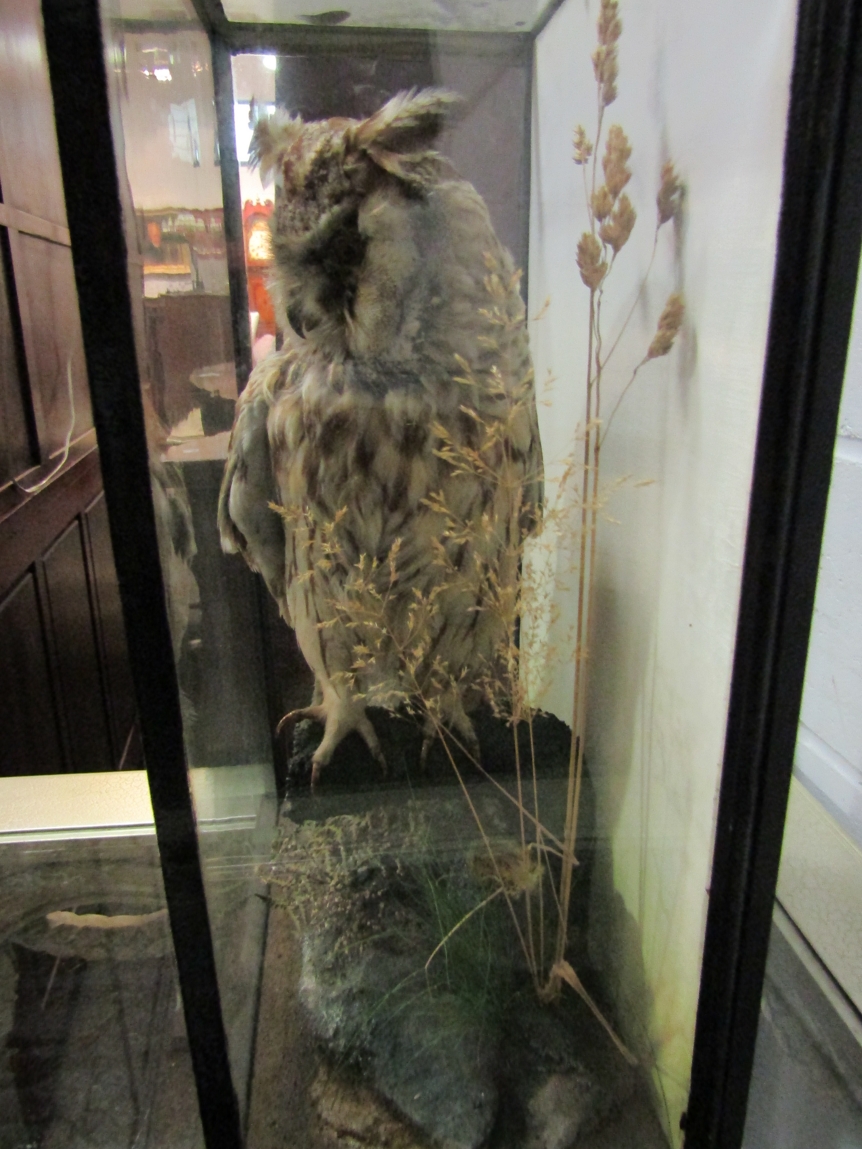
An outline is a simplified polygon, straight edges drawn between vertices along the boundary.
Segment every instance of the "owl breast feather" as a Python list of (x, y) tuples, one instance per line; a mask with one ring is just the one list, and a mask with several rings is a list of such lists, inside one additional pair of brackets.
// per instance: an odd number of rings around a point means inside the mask
[[(445, 178), (419, 194), (405, 194), (392, 180), (373, 190), (341, 223), (355, 224), (357, 238), (343, 263), (321, 243), (297, 299), (302, 314), (316, 317), (302, 341), (258, 367), (240, 401), (222, 500), (222, 538), (263, 572), (319, 682), (343, 682), (355, 665), (356, 645), (377, 649), (377, 655), (355, 681), (366, 692), (398, 681), (397, 643), (376, 645), (351, 613), (357, 570), (366, 562), (376, 562), (381, 586), (389, 580), (383, 625), (395, 636), (406, 632), (411, 603), (435, 595), (424, 657), (427, 668), (443, 663), (465, 697), (493, 662), (500, 633), (492, 612), (483, 609), (481, 581), (470, 573), (483, 570), (507, 584), (517, 577), (517, 549), (530, 521), (523, 506), (537, 513), (541, 500), (541, 460), (524, 311), (511, 258), (496, 238), (483, 200), (466, 181)], [(484, 452), (484, 468), (471, 473), (454, 464), (445, 447)], [(385, 564), (397, 549), (397, 578), (393, 586)], [(275, 532), (282, 541), (280, 566), (273, 558)], [(445, 575), (438, 558), (442, 541), (450, 573)], [(350, 290), (334, 281), (349, 267)], [(450, 537), (452, 522), (466, 526), (457, 537)], [(487, 427), (506, 428), (487, 442)]]

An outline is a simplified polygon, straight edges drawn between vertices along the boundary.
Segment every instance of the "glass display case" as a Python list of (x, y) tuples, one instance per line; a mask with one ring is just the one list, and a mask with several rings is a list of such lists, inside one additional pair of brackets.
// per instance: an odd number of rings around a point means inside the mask
[(0, 779), (0, 876), (3, 890), (0, 929), (0, 1025), (4, 1054), (0, 1067), (0, 1144), (11, 1149), (29, 1145), (96, 1146), (174, 1145), (197, 1149), (205, 1143), (195, 1105), (195, 1083), (188, 1049), (146, 778), (142, 770), (107, 773)]
[(370, 0), (341, 11), (284, 1), (43, 0), (45, 31), (91, 391), (185, 1023), (206, 1146), (331, 1145), (508, 1147), (739, 1145), (744, 1117), (859, 245), (859, 27), (847, 5), (779, 0), (763, 5), (500, 0), (445, 3)]

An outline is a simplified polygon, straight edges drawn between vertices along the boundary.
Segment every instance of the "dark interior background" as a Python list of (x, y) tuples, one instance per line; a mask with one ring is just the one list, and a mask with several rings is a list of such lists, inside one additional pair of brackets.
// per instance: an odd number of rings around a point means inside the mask
[(413, 88), (438, 87), (458, 93), (464, 99), (439, 139), (438, 149), (452, 161), (460, 174), (474, 185), (486, 201), (498, 236), (511, 252), (517, 266), (526, 271), (529, 216), (529, 70), (527, 58), (449, 53), (430, 40), (426, 52), (414, 52), (409, 58), (350, 55), (278, 56), (276, 72), (276, 105), (309, 120), (340, 116), (363, 118), (374, 112), (396, 93)]

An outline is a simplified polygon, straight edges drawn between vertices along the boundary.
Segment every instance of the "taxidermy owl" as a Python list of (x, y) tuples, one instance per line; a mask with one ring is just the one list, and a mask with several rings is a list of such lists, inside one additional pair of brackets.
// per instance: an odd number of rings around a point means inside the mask
[(469, 716), (499, 661), (504, 626), (498, 606), (516, 584), (521, 540), (536, 526), (542, 499), (542, 461), (524, 310), (512, 261), (494, 233), (485, 202), (431, 146), (456, 96), (439, 90), (402, 92), (366, 120), (336, 118), (316, 123), (278, 116), (257, 122), (251, 149), (263, 172), (276, 173), (276, 207), (273, 219), (274, 290), (290, 329), (284, 347), (256, 367), (239, 401), (220, 498), (219, 521), (223, 549), (239, 552), (264, 578), (316, 678), (314, 704), (286, 718), (316, 718), (326, 729), (313, 759), (313, 784), (345, 735), (357, 730), (377, 760), (383, 759), (366, 705), (404, 705), (425, 714), (425, 749), (444, 727), (475, 752), (477, 744)]

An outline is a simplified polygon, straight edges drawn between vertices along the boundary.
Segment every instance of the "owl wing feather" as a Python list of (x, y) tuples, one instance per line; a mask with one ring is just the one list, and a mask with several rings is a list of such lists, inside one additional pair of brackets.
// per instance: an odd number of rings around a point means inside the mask
[(229, 553), (241, 553), (251, 568), (260, 572), (286, 620), (290, 623), (285, 588), (285, 525), (282, 518), (271, 506), (278, 501), (267, 427), (267, 422), (274, 394), (292, 357), (292, 352), (270, 356), (256, 368), (238, 402), (236, 417), (230, 440), (228, 459), (219, 495), (218, 522), (223, 550)]

